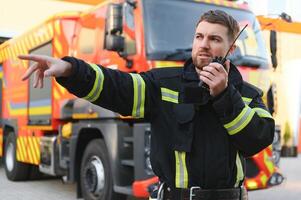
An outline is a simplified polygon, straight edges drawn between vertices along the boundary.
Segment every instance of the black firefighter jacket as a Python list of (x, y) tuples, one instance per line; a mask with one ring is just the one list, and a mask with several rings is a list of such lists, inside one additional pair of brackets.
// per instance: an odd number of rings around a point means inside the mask
[(182, 68), (168, 68), (156, 69), (140, 74), (122, 72), (87, 63), (81, 60), (71, 57), (66, 57), (62, 59), (69, 62), (73, 65), (72, 75), (67, 78), (57, 78), (58, 82), (70, 92), (93, 103), (126, 116), (130, 115), (136, 118), (143, 118), (150, 121), (152, 133), (151, 152), (151, 159), (152, 169), (158, 177), (172, 188), (185, 188), (193, 186), (199, 186), (205, 189), (232, 188), (240, 185), (244, 178), (244, 161), (243, 157), (252, 156), (272, 143), (274, 132), (274, 121), (261, 100), (262, 92), (258, 89), (243, 81), (239, 72), (233, 64), (230, 68), (228, 86), (224, 92), (217, 97), (205, 100), (202, 96), (205, 90), (198, 87), (199, 79), (192, 63), (189, 59)]

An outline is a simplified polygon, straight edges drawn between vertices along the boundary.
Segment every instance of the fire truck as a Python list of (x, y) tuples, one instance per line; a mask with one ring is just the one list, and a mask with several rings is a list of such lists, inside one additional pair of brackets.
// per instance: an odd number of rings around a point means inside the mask
[(290, 16), (286, 13), (282, 13), (273, 17), (261, 16), (256, 16), (261, 25), (263, 34), (266, 41), (269, 41), (267, 47), (270, 50), (274, 69), (272, 80), (275, 86), (275, 91), (278, 105), (275, 111), (274, 119), (279, 126), (281, 131), (282, 143), (282, 147), (281, 156), (297, 156), (298, 152), (301, 152), (301, 119), (301, 87), (301, 71), (299, 70), (301, 53), (297, 50), (301, 45), (301, 22), (293, 22)]
[[(9, 180), (16, 181), (26, 180), (37, 174), (44, 174), (63, 177), (66, 182), (77, 183), (77, 196), (87, 199), (122, 199), (130, 196), (145, 198), (158, 181), (151, 168), (150, 159), (151, 128), (147, 122), (120, 115), (73, 96), (51, 78), (46, 78), (43, 91), (32, 87), (33, 79), (22, 83), (21, 76), (32, 63), (17, 59), (18, 54), (42, 54), (59, 58), (68, 55), (83, 59), (89, 62), (128, 72), (142, 72), (153, 68), (168, 67), (181, 67), (190, 54), (196, 22), (202, 13), (210, 9), (221, 9), (232, 15), (239, 21), (241, 26), (249, 25), (237, 41), (237, 51), (229, 58), (237, 65), (245, 80), (260, 87), (266, 92), (270, 86), (269, 75), (270, 67), (259, 25), (255, 16), (248, 8), (246, 4), (236, 4), (230, 1), (190, 0), (120, 0), (118, 1), (105, 1), (85, 12), (69, 12), (55, 15), (25, 33), (2, 44), (0, 48), (2, 118), (0, 136), (0, 154), (3, 158), (6, 175)], [(269, 147), (251, 158), (247, 159), (246, 185), (248, 189), (258, 189), (277, 184), (275, 177), (277, 171), (272, 158), (272, 149)]]

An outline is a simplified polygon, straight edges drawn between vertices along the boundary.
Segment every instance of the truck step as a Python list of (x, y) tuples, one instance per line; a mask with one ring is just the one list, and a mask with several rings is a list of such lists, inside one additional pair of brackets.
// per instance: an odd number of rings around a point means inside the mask
[(132, 187), (130, 186), (118, 186), (114, 185), (114, 191), (118, 193), (126, 194), (127, 195), (133, 195)]
[(125, 137), (123, 138), (124, 142), (133, 143), (133, 139), (134, 141), (133, 137)]
[(121, 160), (121, 163), (122, 165), (134, 167), (134, 160)]

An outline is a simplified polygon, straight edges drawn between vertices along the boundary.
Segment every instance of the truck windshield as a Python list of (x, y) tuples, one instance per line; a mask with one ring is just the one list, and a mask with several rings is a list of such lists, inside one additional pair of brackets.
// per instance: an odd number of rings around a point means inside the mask
[(214, 9), (220, 9), (232, 15), (237, 20), (238, 20), (241, 26), (248, 24), (247, 28), (241, 35), (236, 43), (238, 47), (235, 54), (229, 59), (242, 62), (243, 58), (249, 64), (258, 64), (258, 62), (267, 62), (267, 54), (259, 25), (253, 13), (245, 10), (230, 8), (220, 6), (185, 0), (145, 0), (143, 1), (146, 49), (147, 57), (151, 60), (184, 60), (190, 57), (196, 23), (203, 12)]

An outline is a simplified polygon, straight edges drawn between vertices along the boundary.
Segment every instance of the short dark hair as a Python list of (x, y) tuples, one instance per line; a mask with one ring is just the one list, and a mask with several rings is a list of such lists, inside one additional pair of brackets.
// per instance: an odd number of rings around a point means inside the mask
[(239, 24), (238, 23), (232, 16), (221, 10), (210, 10), (206, 12), (200, 17), (200, 18), (197, 24), (197, 27), (200, 22), (205, 21), (210, 23), (214, 23), (219, 24), (225, 26), (228, 30), (228, 35), (231, 40), (235, 40), (234, 39), (239, 32), (240, 30)]

